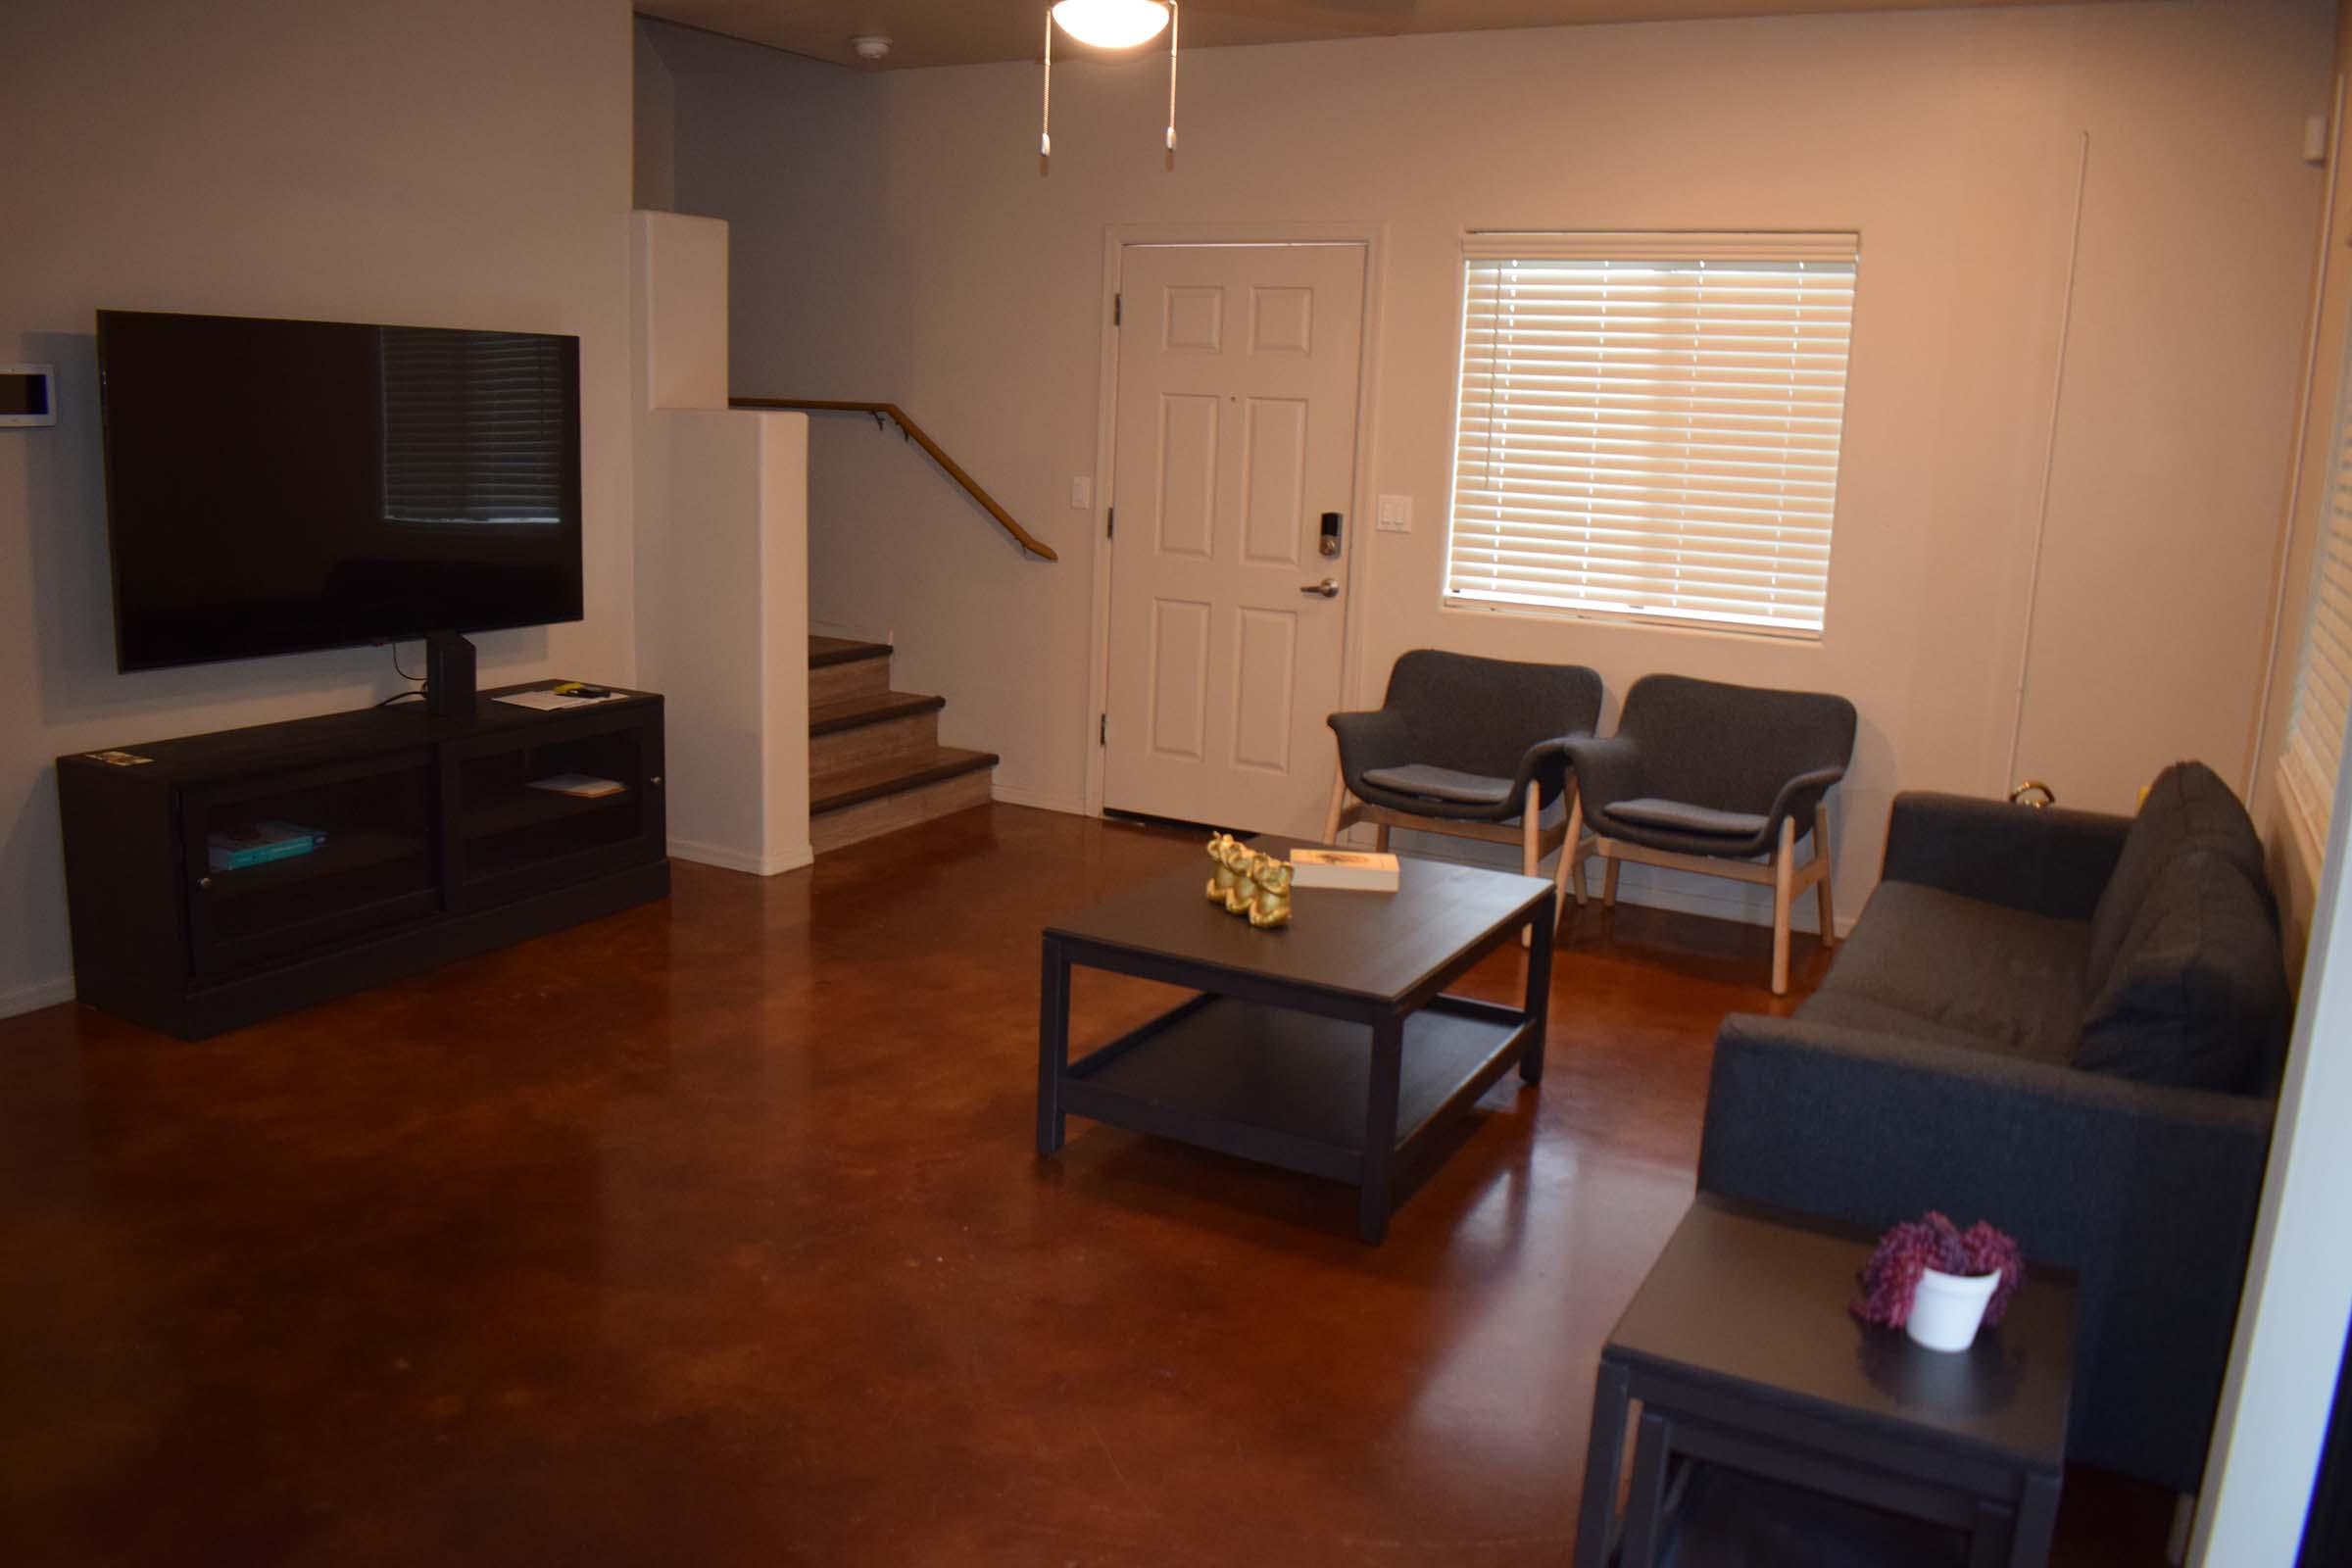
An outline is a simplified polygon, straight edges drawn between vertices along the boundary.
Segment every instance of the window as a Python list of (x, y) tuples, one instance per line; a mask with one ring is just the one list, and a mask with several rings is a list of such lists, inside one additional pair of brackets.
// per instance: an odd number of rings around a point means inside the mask
[(1645, 618), (1817, 637), (1823, 626), (1858, 254), (1855, 234), (1475, 233), (1466, 239), (1463, 322), (1446, 590), (1448, 603)]
[(2336, 414), (2335, 438), (2315, 545), (2301, 654), (2298, 662), (2284, 746), (2279, 764), (2283, 795), (2303, 831), (2313, 863), (2317, 862), (2327, 843), (2352, 694), (2352, 396), (2345, 396)]
[(383, 486), (386, 518), (404, 523), (554, 524), (563, 521), (569, 404), (561, 338), (538, 335), (384, 327), (379, 332), (383, 410)]

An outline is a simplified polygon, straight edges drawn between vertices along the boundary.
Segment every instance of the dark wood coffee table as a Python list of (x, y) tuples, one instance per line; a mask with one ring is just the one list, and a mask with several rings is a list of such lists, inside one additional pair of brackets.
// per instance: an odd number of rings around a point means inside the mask
[[(1395, 894), (1297, 889), (1291, 925), (1259, 931), (1203, 897), (1212, 867), (1204, 854), (1198, 862), (1050, 926), (1044, 933), (1037, 1143), (1041, 1156), (1062, 1148), (1065, 1116), (1074, 1114), (1360, 1187), (1357, 1229), (1367, 1242), (1382, 1241), (1399, 1183), (1435, 1147), (1442, 1126), (1469, 1106), (1514, 1063), (1528, 1084), (1541, 1079), (1555, 908), (1549, 880), (1408, 858)], [(1071, 966), (1082, 965), (1192, 988), (1201, 993), (1072, 1063), (1068, 1058)], [(1517, 1008), (1444, 994), (1445, 988), (1532, 924), (1525, 1005)], [(1292, 842), (1260, 838), (1251, 847), (1284, 858)]]
[[(1648, 1568), (1669, 1553), (1677, 1568), (1715, 1563), (1888, 1561), (2020, 1567), (2045, 1563), (2060, 1493), (2074, 1367), (2075, 1292), (2070, 1275), (2032, 1272), (1999, 1327), (1983, 1330), (1971, 1350), (1944, 1354), (1914, 1347), (1900, 1331), (1864, 1327), (1846, 1312), (1873, 1239), (1861, 1232), (1701, 1197), (1687, 1213), (1600, 1352), (1576, 1552), (1576, 1568)], [(1629, 1400), (1642, 1406), (1622, 1531), (1616, 1513)]]

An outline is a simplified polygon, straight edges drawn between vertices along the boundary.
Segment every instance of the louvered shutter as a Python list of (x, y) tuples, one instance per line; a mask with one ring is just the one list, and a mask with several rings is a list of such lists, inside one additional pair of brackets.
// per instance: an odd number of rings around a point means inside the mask
[(1823, 628), (1858, 257), (1856, 234), (1488, 233), (1466, 239), (1464, 312), (1446, 588), (1451, 601), (1711, 623), (1813, 637)]
[(492, 524), (552, 524), (562, 521), (567, 405), (564, 392), (564, 340), (553, 336), (389, 327), (379, 329), (383, 398), (384, 505), (387, 517), (396, 521)]
[(2302, 651), (2299, 659), (2280, 768), (2284, 795), (2300, 819), (2316, 860), (2327, 842), (2352, 694), (2352, 396), (2346, 396), (2337, 414), (2334, 444), (2314, 557)]

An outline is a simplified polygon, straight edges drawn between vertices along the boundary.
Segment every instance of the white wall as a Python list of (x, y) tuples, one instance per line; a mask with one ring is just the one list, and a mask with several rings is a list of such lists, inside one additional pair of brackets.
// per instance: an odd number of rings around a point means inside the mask
[[(857, 420), (819, 421), (812, 438), (812, 604), (819, 618), (893, 628), (901, 685), (946, 694), (945, 739), (1002, 752), (1002, 794), (1075, 808), (1084, 796), (1095, 516), (1068, 510), (1068, 478), (1094, 470), (1106, 225), (1364, 220), (1387, 237), (1374, 448), (1375, 488), (1416, 498), (1413, 534), (1355, 533), (1366, 563), (1355, 693), (1373, 701), (1396, 654), (1419, 643), (1594, 664), (1615, 696), (1647, 669), (1844, 691), (1864, 715), (1857, 765), (1843, 799), (1841, 905), (1858, 909), (1895, 788), (2002, 789), (2065, 285), (2081, 131), (2092, 146), (2021, 772), (2052, 780), (2069, 804), (2123, 809), (2162, 763), (2188, 755), (2239, 765), (2261, 668), (2270, 546), (2286, 458), (2319, 174), (2298, 159), (2303, 119), (2328, 96), (2328, 5), (2205, 1), (1536, 30), (1204, 51), (1186, 57), (1178, 168), (1162, 171), (1163, 60), (1057, 69), (1053, 169), (1036, 157), (1037, 69), (1021, 65), (861, 74), (645, 23), (675, 84), (676, 205), (734, 225), (733, 384), (738, 393), (899, 401), (1063, 560), (1026, 562), (921, 458)], [(1818, 645), (1440, 610), (1459, 232), (1468, 226), (1736, 227), (1858, 227), (1864, 251), (1827, 637)]]
[(626, 0), (256, 0), (224, 7), (161, 0), (11, 0), (0, 15), (0, 359), (56, 362), (63, 388), (54, 429), (0, 432), (0, 1013), (69, 996), (62, 870), (51, 759), (58, 754), (352, 708), (400, 689), (384, 650), (358, 650), (125, 676), (114, 671), (92, 339), (94, 310), (109, 307), (569, 332), (581, 336), (586, 617), (582, 623), (477, 637), (484, 684), (553, 673), (620, 681), (632, 679), (626, 220), (631, 183), (631, 31)]
[(642, 210), (632, 216), (632, 324), (637, 644), (641, 681), (666, 694), (667, 829), (672, 856), (768, 875), (808, 864), (808, 418), (804, 414), (727, 409), (727, 224), (713, 220)]

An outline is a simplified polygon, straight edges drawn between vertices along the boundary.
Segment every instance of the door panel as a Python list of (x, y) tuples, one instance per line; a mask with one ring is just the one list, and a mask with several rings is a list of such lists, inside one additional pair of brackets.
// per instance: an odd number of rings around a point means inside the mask
[(1160, 600), (1152, 605), (1153, 625), (1151, 652), (1152, 674), (1149, 729), (1152, 753), (1161, 758), (1198, 763), (1205, 757), (1205, 725), (1211, 607), (1202, 603)]
[(1297, 522), (1303, 514), (1307, 452), (1307, 404), (1299, 399), (1250, 398), (1245, 428), (1246, 497), (1244, 507), (1242, 554), (1248, 564), (1296, 567), (1299, 564), (1302, 533)]
[(1213, 559), (1218, 473), (1220, 407), (1214, 395), (1164, 395), (1160, 401), (1157, 502), (1154, 515), (1159, 553)]
[[(1327, 579), (1345, 585), (1355, 517), (1352, 491), (1365, 252), (1361, 245), (1128, 246), (1121, 259), (1122, 317), (1111, 503), (1119, 514), (1112, 547), (1105, 804), (1116, 809), (1315, 837), (1327, 805), (1334, 748), (1323, 717), (1339, 704), (1345, 599), (1301, 592)], [(1317, 552), (1322, 513), (1344, 514), (1341, 556)]]
[(1237, 616), (1236, 687), (1231, 700), (1234, 721), (1232, 755), (1235, 766), (1285, 775), (1290, 771), (1292, 730), (1296, 713), (1295, 687), (1299, 616), (1297, 612), (1242, 608)]

